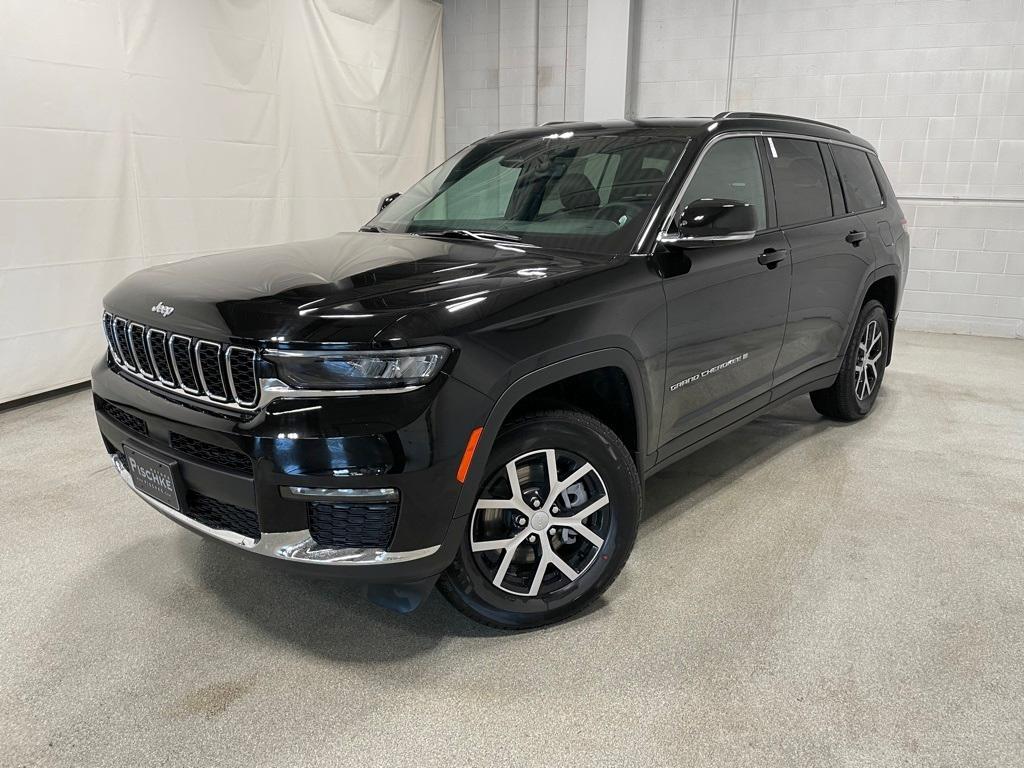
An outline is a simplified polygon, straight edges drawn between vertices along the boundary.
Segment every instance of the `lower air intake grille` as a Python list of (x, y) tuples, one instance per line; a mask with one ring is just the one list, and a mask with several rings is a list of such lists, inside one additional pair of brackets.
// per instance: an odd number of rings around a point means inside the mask
[(148, 434), (148, 429), (144, 420), (127, 412), (113, 404), (104, 400), (99, 400), (101, 412), (127, 429), (144, 436)]
[(313, 539), (320, 545), (335, 548), (386, 548), (391, 542), (397, 520), (399, 502), (379, 503), (329, 503), (315, 502), (308, 504), (309, 529)]
[(185, 513), (188, 517), (206, 526), (214, 529), (231, 531), (257, 540), (260, 535), (256, 512), (230, 504), (190, 491), (187, 497), (187, 509)]
[(211, 464), (244, 474), (251, 477), (253, 472), (251, 460), (245, 454), (171, 432), (170, 437), (170, 444), (172, 448), (205, 463)]

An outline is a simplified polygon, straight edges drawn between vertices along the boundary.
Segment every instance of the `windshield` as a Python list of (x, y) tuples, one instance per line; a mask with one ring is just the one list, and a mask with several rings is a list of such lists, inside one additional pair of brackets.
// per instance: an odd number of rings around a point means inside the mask
[(496, 139), (472, 145), (446, 161), (383, 210), (365, 226), (378, 231), (421, 234), (448, 233), (453, 236), (516, 237), (529, 244), (608, 254), (624, 252), (632, 246), (655, 200), (685, 147), (685, 139), (669, 138), (663, 133), (637, 131), (619, 135), (575, 135), (569, 132), (542, 137)]

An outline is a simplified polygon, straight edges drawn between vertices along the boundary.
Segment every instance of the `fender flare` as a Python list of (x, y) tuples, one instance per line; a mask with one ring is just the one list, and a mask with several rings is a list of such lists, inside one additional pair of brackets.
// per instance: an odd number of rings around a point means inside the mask
[(458, 519), (469, 515), (479, 487), (482, 482), (488, 459), (501, 425), (516, 404), (528, 395), (562, 379), (602, 368), (617, 368), (623, 371), (630, 386), (636, 420), (637, 448), (635, 455), (641, 477), (645, 475), (647, 460), (647, 405), (649, 401), (646, 381), (642, 374), (638, 362), (626, 349), (615, 347), (586, 352), (534, 370), (513, 382), (495, 402), (485, 421), (470, 467), (458, 499), (454, 517)]

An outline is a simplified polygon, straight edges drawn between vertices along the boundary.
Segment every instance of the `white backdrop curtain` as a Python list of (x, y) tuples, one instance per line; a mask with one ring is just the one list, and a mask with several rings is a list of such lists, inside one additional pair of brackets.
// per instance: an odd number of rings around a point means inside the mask
[(358, 226), (372, 215), (380, 195), (404, 189), (444, 158), (440, 4), (425, 0), (0, 0), (0, 403), (84, 380), (101, 351), (101, 296), (121, 278), (139, 268), (213, 251), (327, 235)]

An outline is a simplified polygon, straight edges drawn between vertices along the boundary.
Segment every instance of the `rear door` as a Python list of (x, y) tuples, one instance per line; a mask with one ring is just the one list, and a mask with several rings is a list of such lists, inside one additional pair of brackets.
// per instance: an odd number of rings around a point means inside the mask
[(837, 173), (827, 144), (810, 139), (768, 135), (765, 139), (779, 222), (789, 243), (792, 265), (792, 283), (785, 337), (775, 370), (775, 387), (808, 372), (808, 379), (816, 377), (810, 369), (836, 360), (844, 349), (846, 333), (867, 276), (874, 264), (874, 252), (863, 221), (858, 213), (847, 213)]
[[(725, 198), (749, 204), (758, 211), (757, 233), (750, 241), (658, 253), (667, 303), (667, 380), (662, 423), (662, 443), (667, 455), (693, 441), (687, 433), (739, 406), (768, 400), (772, 373), (782, 342), (788, 306), (790, 269), (785, 238), (775, 225), (757, 139), (749, 135), (719, 139), (704, 152), (684, 189), (678, 209), (702, 198)], [(677, 446), (665, 445), (678, 438)]]

